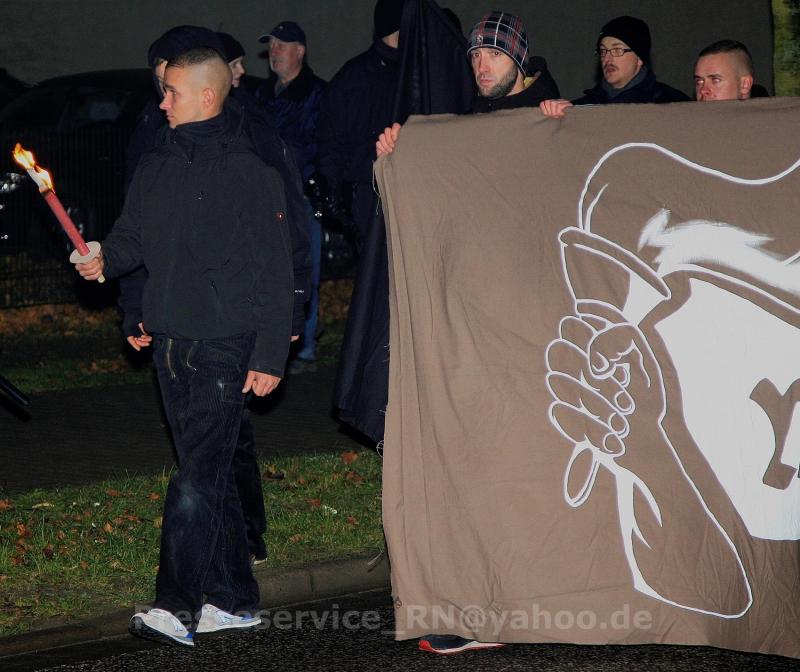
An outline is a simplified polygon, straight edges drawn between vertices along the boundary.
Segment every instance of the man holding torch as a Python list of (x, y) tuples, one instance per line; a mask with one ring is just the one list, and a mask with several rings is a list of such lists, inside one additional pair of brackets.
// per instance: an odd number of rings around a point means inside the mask
[(192, 647), (195, 633), (254, 627), (261, 621), (251, 614), (259, 604), (258, 586), (252, 575), (245, 538), (245, 526), (231, 466), (247, 392), (263, 396), (273, 391), (282, 378), (290, 340), (293, 294), (291, 244), (286, 222), (283, 186), (279, 174), (258, 159), (243, 129), (243, 114), (237, 105), (223, 105), (231, 84), (231, 70), (216, 50), (196, 47), (170, 61), (165, 72), (165, 97), (161, 104), (170, 126), (159, 145), (143, 157), (135, 173), (121, 216), (95, 259), (75, 267), (85, 279), (121, 275), (144, 263), (149, 273), (143, 300), (144, 327), (153, 336), (154, 360), (179, 463), (169, 482), (165, 504), (154, 608), (132, 616), (131, 634)]

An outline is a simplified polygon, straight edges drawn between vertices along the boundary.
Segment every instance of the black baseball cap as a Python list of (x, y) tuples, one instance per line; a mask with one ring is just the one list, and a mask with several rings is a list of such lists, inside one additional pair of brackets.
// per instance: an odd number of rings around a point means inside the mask
[(296, 23), (291, 21), (283, 21), (276, 25), (270, 32), (259, 37), (259, 42), (266, 43), (273, 37), (284, 42), (298, 42), (304, 46), (306, 43), (306, 37), (304, 32), (300, 26)]

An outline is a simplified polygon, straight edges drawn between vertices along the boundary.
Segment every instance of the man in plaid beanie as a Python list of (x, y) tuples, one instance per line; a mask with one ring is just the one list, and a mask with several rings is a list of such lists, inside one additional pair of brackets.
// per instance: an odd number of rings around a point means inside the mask
[[(558, 87), (549, 72), (544, 58), (530, 55), (528, 37), (520, 18), (507, 12), (491, 11), (484, 15), (474, 26), (469, 35), (467, 53), (470, 60), (477, 87), (477, 95), (473, 101), (472, 113), (485, 113), (497, 110), (537, 106), (544, 100), (559, 97)], [(378, 156), (392, 152), (401, 130), (400, 124), (395, 124), (390, 128), (386, 128), (375, 144)]]
[(649, 28), (641, 19), (629, 16), (620, 16), (610, 21), (603, 26), (597, 39), (595, 52), (598, 58), (602, 78), (596, 86), (585, 91), (583, 96), (570, 102), (562, 99), (548, 100), (539, 105), (545, 115), (557, 118), (563, 117), (567, 108), (573, 105), (637, 103), (664, 103), (689, 101), (688, 97), (682, 92), (658, 81), (651, 68), (650, 59), (651, 40)]

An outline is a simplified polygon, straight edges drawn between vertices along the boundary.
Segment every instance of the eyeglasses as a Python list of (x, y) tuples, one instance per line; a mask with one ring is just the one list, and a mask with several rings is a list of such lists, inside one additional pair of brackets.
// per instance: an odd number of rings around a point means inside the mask
[(593, 52), (601, 59), (605, 58), (605, 56), (609, 54), (614, 58), (618, 58), (629, 52), (633, 52), (633, 49), (629, 48), (625, 48), (617, 47), (609, 49), (603, 48), (602, 47)]

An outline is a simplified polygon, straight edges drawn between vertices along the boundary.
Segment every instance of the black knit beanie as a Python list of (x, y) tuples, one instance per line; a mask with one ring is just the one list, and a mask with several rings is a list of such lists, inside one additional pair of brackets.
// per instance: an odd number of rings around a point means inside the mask
[(603, 27), (597, 40), (597, 48), (599, 48), (601, 40), (606, 37), (614, 37), (628, 45), (645, 65), (649, 64), (650, 59), (651, 41), (650, 31), (646, 23), (640, 19), (629, 16), (620, 16), (608, 22)]

